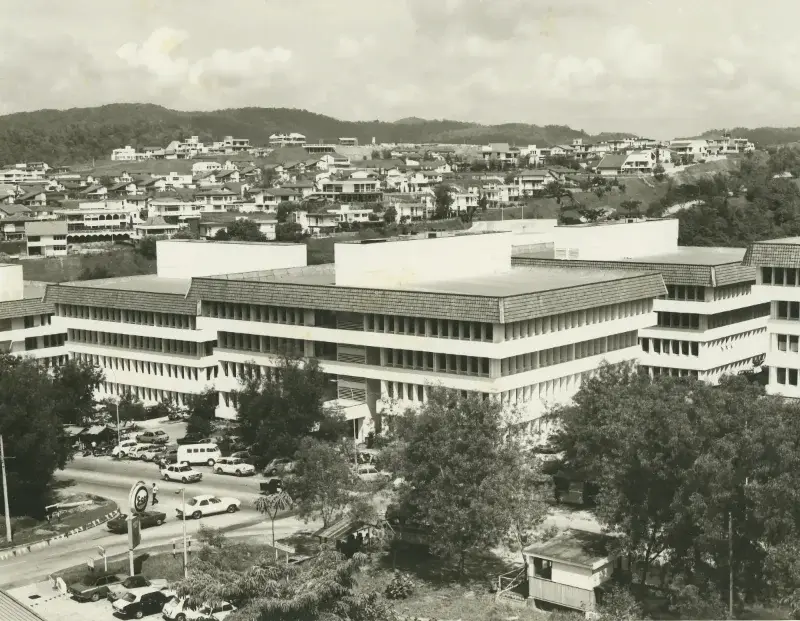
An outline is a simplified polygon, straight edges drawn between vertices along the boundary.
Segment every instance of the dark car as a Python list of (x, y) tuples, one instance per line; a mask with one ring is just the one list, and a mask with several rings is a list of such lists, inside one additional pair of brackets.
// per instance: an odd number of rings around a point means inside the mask
[(277, 477), (272, 477), (267, 480), (260, 483), (260, 489), (261, 493), (268, 495), (275, 494), (283, 490), (284, 486), (282, 480)]
[(169, 436), (163, 430), (157, 430), (153, 431), (147, 430), (137, 434), (136, 439), (139, 443), (148, 444), (167, 444), (169, 441)]
[[(158, 511), (144, 511), (140, 516), (140, 528), (146, 528), (154, 526), (160, 526), (166, 519), (166, 513)], [(127, 514), (121, 514), (107, 522), (107, 527), (111, 532), (119, 534), (124, 534), (128, 532)]]
[(209, 444), (214, 443), (212, 439), (208, 437), (204, 437), (199, 434), (188, 434), (183, 437), (176, 440), (178, 445), (195, 444)]
[(109, 591), (107, 598), (111, 603), (121, 598), (130, 591), (137, 589), (139, 590), (147, 587), (151, 587), (155, 590), (166, 591), (168, 584), (167, 580), (159, 579), (151, 580), (140, 574), (136, 574), (127, 577), (123, 582), (115, 584), (109, 585)]
[(94, 602), (107, 597), (109, 590), (109, 585), (120, 583), (124, 580), (124, 576), (113, 574), (102, 574), (98, 575), (88, 575), (76, 582), (69, 585), (68, 592), (73, 598), (79, 601), (92, 601)]
[(172, 596), (159, 589), (153, 588), (144, 588), (128, 592), (112, 604), (115, 612), (126, 618), (135, 618), (140, 619), (149, 615), (161, 612), (166, 602), (170, 600)]
[(270, 476), (274, 476), (278, 474), (285, 474), (292, 473), (295, 468), (295, 463), (293, 460), (286, 458), (273, 459), (264, 469), (264, 474)]

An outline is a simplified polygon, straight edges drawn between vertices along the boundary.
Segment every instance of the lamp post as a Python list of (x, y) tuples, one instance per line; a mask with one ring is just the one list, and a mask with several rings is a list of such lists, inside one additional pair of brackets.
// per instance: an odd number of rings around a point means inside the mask
[(120, 418), (119, 417), (119, 398), (117, 398), (116, 403), (116, 421), (117, 433), (118, 445), (121, 444)]
[(8, 488), (5, 463), (6, 458), (4, 452), (3, 438), (0, 434), (0, 466), (2, 470), (3, 498), (4, 504), (6, 535), (6, 539), (8, 543), (12, 543), (12, 532), (10, 514), (8, 495)]
[(183, 531), (183, 542), (184, 574), (184, 579), (188, 579), (188, 555), (187, 538), (186, 521), (187, 517), (186, 514), (185, 491), (185, 487), (182, 488), (174, 493), (177, 494), (181, 494), (182, 498), (182, 509)]

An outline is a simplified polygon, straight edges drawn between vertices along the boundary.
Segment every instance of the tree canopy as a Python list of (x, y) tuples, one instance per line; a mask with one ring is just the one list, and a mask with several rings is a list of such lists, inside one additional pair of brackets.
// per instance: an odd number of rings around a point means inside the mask
[(225, 228), (219, 230), (215, 235), (215, 240), (228, 241), (259, 242), (267, 241), (266, 236), (261, 232), (257, 223), (251, 220), (244, 218), (240, 218), (230, 224)]
[(729, 568), (728, 528), (731, 523), (735, 589), (741, 601), (763, 596), (776, 588), (763, 570), (765, 561), (775, 547), (797, 539), (800, 522), (800, 410), (797, 406), (763, 394), (763, 387), (738, 376), (723, 378), (717, 387), (689, 378), (659, 377), (652, 379), (625, 366), (603, 366), (595, 377), (583, 384), (571, 404), (554, 410), (562, 427), (554, 442), (564, 453), (565, 463), (599, 486), (596, 515), (607, 530), (619, 536), (619, 549), (634, 555), (640, 563), (642, 580), (648, 568), (661, 554), (669, 558), (671, 570), (685, 582), (684, 594), (698, 592), (710, 602), (727, 591)]
[(311, 438), (302, 438), (295, 456), (296, 464), (294, 474), (288, 485), (288, 491), (299, 511), (300, 518), (320, 517), (325, 528), (343, 516), (350, 500), (349, 490), (352, 489), (353, 475), (345, 452), (334, 444)]

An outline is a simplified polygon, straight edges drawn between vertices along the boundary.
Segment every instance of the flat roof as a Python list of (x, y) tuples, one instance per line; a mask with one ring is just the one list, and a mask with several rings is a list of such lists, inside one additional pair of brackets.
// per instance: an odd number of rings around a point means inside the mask
[(37, 281), (23, 281), (23, 299), (40, 299), (44, 297), (48, 283)]
[(794, 237), (790, 237), (774, 239), (758, 241), (753, 243), (762, 244), (786, 244), (790, 245), (792, 244), (796, 244), (800, 245), (800, 237), (796, 236)]
[(523, 549), (524, 554), (548, 560), (582, 567), (595, 569), (599, 565), (605, 564), (612, 556), (609, 551), (610, 545), (615, 539), (608, 535), (575, 529), (568, 529), (549, 541), (542, 544), (535, 544)]
[(399, 288), (417, 291), (497, 297), (504, 297), (557, 290), (579, 286), (621, 280), (645, 274), (646, 270), (640, 273), (628, 271), (564, 268), (555, 266), (543, 267), (516, 266), (504, 272), (444, 281), (425, 282)]
[[(712, 266), (733, 263), (741, 263), (747, 248), (713, 247), (679, 247), (675, 252), (640, 256), (630, 259), (623, 259), (627, 262), (675, 264)], [(797, 239), (800, 244), (800, 238)]]
[(153, 274), (82, 281), (77, 281), (60, 283), (60, 286), (75, 287), (85, 287), (103, 289), (109, 289), (121, 291), (127, 291), (187, 295), (192, 279), (168, 278), (160, 277)]

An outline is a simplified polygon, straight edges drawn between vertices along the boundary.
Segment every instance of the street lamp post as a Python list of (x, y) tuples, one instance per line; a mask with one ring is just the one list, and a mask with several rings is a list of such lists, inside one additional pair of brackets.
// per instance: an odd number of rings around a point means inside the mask
[(119, 398), (117, 398), (116, 403), (116, 421), (117, 433), (118, 445), (121, 444), (120, 418), (119, 417)]
[(3, 438), (0, 434), (0, 466), (2, 470), (3, 498), (4, 504), (6, 535), (6, 539), (8, 543), (12, 543), (12, 533), (8, 493), (8, 488), (5, 463), (6, 458), (4, 452)]
[(177, 494), (181, 494), (182, 498), (182, 509), (183, 531), (183, 542), (184, 574), (184, 579), (188, 579), (188, 558), (187, 535), (186, 522), (187, 518), (186, 514), (185, 491), (185, 487), (182, 488), (174, 493)]

